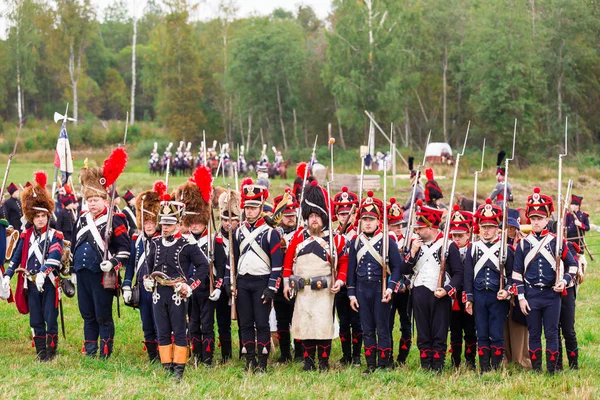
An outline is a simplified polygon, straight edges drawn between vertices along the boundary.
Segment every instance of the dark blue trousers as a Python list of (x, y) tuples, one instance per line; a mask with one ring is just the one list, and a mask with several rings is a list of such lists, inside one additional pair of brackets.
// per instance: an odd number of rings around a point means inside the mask
[(224, 290), (216, 304), (215, 311), (216, 309), (216, 317), (219, 337), (220, 341), (227, 341), (231, 342), (232, 339), (231, 334), (231, 307), (229, 304), (229, 299)]
[(256, 347), (258, 347), (259, 356), (267, 356), (271, 348), (270, 335), (269, 316), (271, 308), (271, 302), (267, 302), (264, 305), (262, 297), (264, 291), (268, 286), (269, 275), (259, 276), (239, 275), (237, 282), (238, 295), (236, 301), (240, 328), (242, 352), (246, 354), (249, 358), (254, 356)]
[(214, 352), (214, 315), (215, 303), (209, 300), (209, 290), (197, 290), (192, 293), (191, 301), (190, 326), (189, 326), (192, 349), (195, 354), (202, 354), (205, 360), (211, 359)]
[(147, 342), (153, 342), (157, 340), (157, 331), (154, 316), (152, 305), (152, 293), (145, 290), (142, 285), (140, 288), (140, 292), (139, 309), (142, 322), (142, 327), (144, 335), (144, 340)]
[[(564, 341), (568, 357), (571, 357), (577, 354), (578, 345), (575, 328), (576, 291), (576, 287), (571, 287), (566, 290), (566, 296), (561, 296), (560, 327), (560, 333)], [(562, 341), (559, 335), (559, 347), (562, 347)]]
[(501, 301), (497, 300), (497, 291), (493, 290), (474, 290), (473, 314), (475, 323), (478, 347), (480, 348), (487, 347), (504, 348), (504, 326), (509, 310), (509, 304), (508, 300)]
[(393, 332), (395, 321), (396, 311), (399, 315), (401, 336), (404, 339), (410, 339), (412, 336), (412, 327), (411, 318), (412, 310), (409, 309), (409, 303), (410, 293), (408, 290), (402, 293), (393, 293), (390, 323), (390, 331)]
[(546, 350), (552, 353), (558, 352), (558, 334), (559, 320), (561, 309), (561, 293), (554, 292), (551, 288), (541, 288), (526, 286), (525, 295), (531, 309), (527, 318), (529, 334), (529, 349), (533, 352), (542, 349), (542, 344), (541, 339), (543, 326), (546, 343)]
[(449, 296), (445, 296), (441, 299), (437, 298), (431, 290), (424, 286), (419, 286), (412, 289), (413, 303), (413, 307), (417, 331), (417, 346), (420, 351), (421, 365), (425, 368), (432, 366), (439, 369), (444, 363), (447, 345), (448, 332), (450, 323), (451, 304), (451, 300)]
[(335, 296), (334, 301), (339, 320), (339, 335), (344, 355), (351, 356), (354, 348), (356, 355), (360, 356), (363, 332), (359, 313), (354, 311), (350, 306), (350, 301), (347, 292), (347, 288), (343, 287)]
[(173, 333), (174, 345), (182, 347), (187, 346), (187, 302), (182, 301), (178, 306), (172, 298), (174, 293), (174, 289), (170, 287), (158, 285), (155, 289), (160, 297), (155, 305), (153, 302), (153, 308), (158, 336), (159, 346), (167, 346), (173, 343), (171, 336)]
[(363, 330), (363, 339), (365, 351), (365, 355), (369, 355), (376, 350), (382, 352), (387, 351), (391, 351), (390, 319), (391, 313), (391, 303), (382, 303), (382, 285), (380, 281), (359, 281), (357, 283), (357, 298), (359, 305), (359, 311), (361, 326)]
[(95, 355), (98, 349), (98, 338), (100, 338), (102, 349), (102, 356), (108, 357), (112, 352), (115, 331), (112, 313), (112, 307), (115, 290), (106, 290), (102, 285), (102, 272), (96, 273), (84, 268), (77, 272), (77, 276), (78, 290), (77, 291), (80, 314), (84, 320), (84, 341), (85, 353), (88, 355)]
[(28, 281), (28, 302), (30, 314), (30, 326), (34, 331), (34, 336), (44, 337), (47, 335), (56, 335), (58, 332), (58, 309), (56, 306), (56, 289), (48, 277), (46, 277), (43, 287), (43, 292), (39, 292), (34, 282)]

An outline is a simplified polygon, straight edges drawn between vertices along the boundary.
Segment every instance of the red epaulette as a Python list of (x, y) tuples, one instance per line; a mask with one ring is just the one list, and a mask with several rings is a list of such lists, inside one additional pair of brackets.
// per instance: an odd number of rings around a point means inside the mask
[(139, 237), (139, 234), (138, 233), (134, 233), (131, 239), (134, 241), (138, 239), (137, 238)]
[(126, 215), (123, 213), (115, 213), (114, 215), (118, 216), (122, 218), (126, 219)]
[(516, 248), (514, 244), (509, 244), (508, 247), (509, 247), (514, 251), (512, 252), (516, 252)]
[(584, 216), (589, 217), (590, 214), (586, 212), (583, 212), (582, 210), (583, 215), (586, 215)]
[(20, 234), (20, 238), (23, 238), (21, 239), (25, 238), (25, 234), (27, 233), (23, 232)]
[(219, 236), (215, 237), (215, 239), (216, 243), (223, 244), (223, 238), (220, 236)]
[(55, 237), (60, 240), (63, 240), (64, 238), (64, 234), (61, 232), (63, 231), (55, 230)]
[(581, 253), (581, 247), (575, 242), (570, 242), (574, 248), (577, 253)]

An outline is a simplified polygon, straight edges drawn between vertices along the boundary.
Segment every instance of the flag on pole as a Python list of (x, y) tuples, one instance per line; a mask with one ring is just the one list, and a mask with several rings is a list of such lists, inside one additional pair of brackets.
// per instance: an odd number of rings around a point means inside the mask
[(63, 187), (67, 182), (70, 176), (73, 172), (73, 161), (68, 137), (66, 127), (66, 120), (64, 120), (62, 124), (57, 144), (54, 162), (55, 167), (59, 169), (61, 173), (61, 178)]

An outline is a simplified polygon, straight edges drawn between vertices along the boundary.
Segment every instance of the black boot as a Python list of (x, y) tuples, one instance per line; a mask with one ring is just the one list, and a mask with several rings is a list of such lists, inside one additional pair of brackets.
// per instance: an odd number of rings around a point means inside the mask
[(295, 339), (294, 342), (294, 362), (303, 362), (304, 360), (304, 354), (303, 356), (304, 351), (301, 340)]
[(279, 363), (286, 363), (292, 360), (291, 351), (290, 331), (278, 331), (279, 341), (280, 352), (280, 356), (277, 361)]
[(451, 343), (450, 348), (451, 356), (451, 360), (453, 367), (457, 369), (460, 367), (462, 356), (462, 342), (453, 342), (455, 343)]
[(158, 344), (156, 340), (152, 341), (144, 341), (144, 345), (148, 355), (150, 363), (153, 363), (159, 360), (158, 348)]
[(378, 349), (377, 353), (378, 355), (378, 368), (381, 369), (391, 369), (393, 365), (393, 356), (391, 350), (392, 349)]
[(437, 350), (432, 353), (434, 353), (432, 358), (431, 369), (436, 372), (441, 373), (443, 370), (444, 365), (445, 361), (445, 351)]
[(268, 353), (266, 354), (259, 354), (258, 359), (258, 361), (257, 372), (261, 372), (266, 373), (267, 371), (268, 357)]
[(331, 341), (323, 341), (323, 343), (317, 346), (317, 353), (319, 361), (319, 372), (327, 372), (329, 369), (329, 358), (331, 350)]
[(56, 353), (58, 346), (58, 334), (47, 334), (46, 339), (46, 361), (50, 361), (52, 360), (56, 357)]
[(476, 342), (465, 342), (465, 363), (468, 369), (473, 370), (477, 369), (476, 368), (476, 355), (477, 351), (476, 346)]
[(208, 338), (203, 340), (202, 347), (202, 363), (207, 366), (211, 366), (212, 364), (215, 345), (214, 341), (212, 338)]
[(228, 360), (232, 358), (232, 343), (231, 339), (220, 339), (221, 352), (222, 358), (222, 362), (224, 363), (228, 361)]
[(553, 352), (548, 349), (545, 351), (547, 352), (546, 357), (547, 372), (551, 375), (552, 375), (556, 373), (556, 369), (558, 358), (558, 353), (559, 355), (559, 351)]
[(400, 338), (400, 343), (399, 350), (397, 358), (397, 363), (400, 365), (405, 365), (411, 346), (412, 341), (411, 338)]
[(35, 346), (36, 352), (37, 357), (39, 361), (44, 362), (47, 360), (46, 336), (34, 336), (33, 338), (33, 342)]
[(365, 371), (363, 371), (363, 375), (367, 375), (372, 373), (376, 370), (377, 366), (377, 356), (375, 346), (371, 347), (373, 348), (365, 348), (365, 358), (367, 365), (367, 367)]
[(357, 333), (353, 333), (352, 344), (352, 365), (355, 366), (360, 366), (361, 364), (361, 355), (363, 340), (362, 341), (363, 334), (362, 330), (361, 331)]
[(533, 371), (536, 372), (541, 373), (542, 371), (542, 350), (540, 349), (533, 350), (535, 351), (529, 350), (529, 352)]
[(93, 340), (85, 340), (82, 349), (82, 354), (86, 355), (89, 358), (95, 358), (98, 351), (98, 345), (97, 341)]
[(350, 365), (352, 362), (352, 345), (351, 336), (350, 332), (341, 332), (339, 333), (342, 352), (343, 355), (339, 362), (343, 365)]
[(421, 368), (425, 370), (431, 370), (432, 368), (432, 357), (433, 355), (431, 350), (429, 349), (421, 349), (420, 354), (420, 360)]
[(183, 376), (186, 364), (172, 364), (173, 379), (177, 382), (180, 382)]
[(304, 349), (303, 358), (304, 362), (303, 371), (311, 371), (316, 369), (315, 362), (316, 346), (310, 344), (306, 341), (301, 343)]
[(501, 368), (504, 356), (505, 349), (502, 347), (491, 346), (491, 367), (493, 370), (497, 370)]
[(491, 367), (490, 362), (491, 352), (490, 348), (484, 346), (479, 348), (479, 353), (478, 351), (479, 357), (480, 373), (485, 373), (490, 371)]
[(578, 349), (574, 349), (576, 350), (567, 350), (567, 354), (569, 366), (569, 368), (574, 370), (578, 370)]
[(102, 339), (101, 337), (102, 350), (100, 356), (101, 359), (107, 359), (111, 356), (113, 348), (114, 339), (112, 338)]

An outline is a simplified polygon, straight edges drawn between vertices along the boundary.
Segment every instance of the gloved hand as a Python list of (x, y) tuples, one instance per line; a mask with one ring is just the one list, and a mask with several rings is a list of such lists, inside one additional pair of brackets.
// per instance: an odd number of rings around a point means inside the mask
[(77, 278), (76, 273), (73, 272), (72, 274), (71, 272), (70, 279), (73, 284), (73, 285), (77, 285)]
[(267, 287), (263, 292), (263, 294), (261, 298), (263, 299), (263, 304), (265, 304), (268, 302), (273, 300), (275, 295), (275, 291), (270, 288)]
[(2, 280), (2, 284), (5, 290), (11, 289), (10, 288), (10, 281), (11, 277), (5, 274)]
[(100, 263), (100, 267), (103, 272), (108, 272), (113, 269), (113, 265), (112, 264), (109, 260), (105, 260)]
[(122, 288), (122, 292), (123, 298), (124, 303), (129, 304), (131, 300), (132, 296), (132, 292), (131, 287), (127, 286), (125, 286)]
[(187, 298), (189, 298), (192, 294), (192, 288), (187, 283), (183, 283), (181, 282), (175, 285), (175, 291), (180, 293)]
[(43, 290), (43, 286), (45, 281), (46, 275), (43, 273), (41, 272), (36, 275), (36, 279), (35, 280), (36, 286), (39, 292), (42, 292)]
[(218, 289), (214, 289), (212, 293), (209, 297), (209, 300), (214, 301), (216, 301), (215, 302), (219, 300), (221, 293), (221, 289), (217, 288)]
[(149, 292), (152, 292), (154, 288), (155, 283), (154, 279), (147, 277), (143, 280), (144, 289)]

